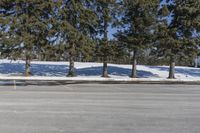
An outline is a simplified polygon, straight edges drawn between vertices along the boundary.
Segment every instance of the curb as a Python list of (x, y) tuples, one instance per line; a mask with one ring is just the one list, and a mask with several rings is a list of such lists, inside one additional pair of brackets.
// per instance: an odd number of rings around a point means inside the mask
[(109, 78), (101, 78), (97, 79), (89, 77), (88, 78), (84, 77), (82, 79), (75, 77), (70, 78), (68, 77), (0, 77), (0, 85), (55, 85), (74, 84), (84, 84), (88, 83), (93, 84), (132, 84), (176, 84), (195, 85), (200, 85), (200, 80), (179, 79), (153, 79), (143, 78), (133, 79), (129, 78), (123, 79), (117, 78), (119, 79)]

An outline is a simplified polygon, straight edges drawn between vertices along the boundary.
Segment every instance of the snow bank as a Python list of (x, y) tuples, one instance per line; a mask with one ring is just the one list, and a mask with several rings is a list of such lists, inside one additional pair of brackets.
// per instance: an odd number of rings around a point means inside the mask
[[(37, 77), (43, 78), (48, 78), (63, 79), (67, 80), (65, 76), (68, 70), (69, 63), (67, 62), (52, 62), (32, 61), (31, 64), (31, 70), (34, 76), (30, 78), (39, 78)], [(83, 81), (84, 79), (91, 80), (105, 80), (105, 79), (101, 77), (102, 67), (102, 63), (90, 63), (76, 62), (75, 65), (77, 73), (77, 77), (73, 78), (69, 78), (69, 79), (78, 80), (82, 79)], [(138, 72), (138, 76), (142, 79), (154, 79), (152, 80), (166, 79), (168, 76), (168, 66), (152, 66), (138, 65), (137, 68)], [(0, 60), (0, 75), (3, 79), (3, 77), (8, 77), (19, 76), (23, 74), (25, 65), (24, 67), (25, 62), (20, 60), (14, 61), (3, 59), (4, 60)], [(132, 80), (129, 76), (131, 72), (131, 65), (125, 65), (109, 64), (108, 70), (109, 72), (110, 78), (108, 79), (113, 79), (128, 80)], [(194, 68), (177, 66), (176, 69), (176, 77), (177, 79), (186, 80), (200, 80), (200, 69), (198, 68)]]

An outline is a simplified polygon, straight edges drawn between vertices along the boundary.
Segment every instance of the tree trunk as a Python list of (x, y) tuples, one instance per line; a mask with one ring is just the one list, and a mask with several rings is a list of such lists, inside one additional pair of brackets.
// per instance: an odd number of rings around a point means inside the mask
[(72, 55), (70, 55), (69, 62), (69, 70), (67, 76), (70, 77), (75, 77), (76, 75), (75, 70), (74, 59)]
[(170, 59), (170, 64), (169, 73), (169, 77), (167, 78), (171, 79), (174, 79), (175, 77), (175, 61), (174, 56), (171, 56)]
[(72, 48), (69, 54), (70, 58), (69, 56), (69, 70), (67, 76), (70, 77), (75, 77), (76, 75), (74, 61), (74, 56), (75, 46), (74, 45), (76, 44), (72, 44)]
[[(108, 70), (107, 59), (108, 61), (107, 53), (104, 53), (103, 62), (103, 66), (102, 77), (109, 77), (108, 74)], [(104, 19), (104, 37), (103, 38), (105, 42), (105, 46), (103, 47), (107, 47), (108, 43), (108, 24), (107, 19)]]
[(103, 65), (102, 77), (109, 77), (108, 74), (108, 68), (106, 60), (105, 62), (104, 60)]
[(30, 76), (31, 75), (30, 64), (30, 57), (28, 56), (26, 56), (26, 60), (25, 69), (25, 76)]
[(137, 52), (135, 49), (133, 54), (132, 61), (132, 72), (130, 77), (133, 78), (137, 78)]

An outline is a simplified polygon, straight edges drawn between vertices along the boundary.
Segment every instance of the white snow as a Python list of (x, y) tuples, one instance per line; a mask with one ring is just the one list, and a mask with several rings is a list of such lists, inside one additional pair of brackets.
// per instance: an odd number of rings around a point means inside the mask
[[(73, 77), (73, 78), (66, 77), (66, 75), (68, 68), (69, 63), (67, 62), (52, 62), (32, 61), (31, 64), (31, 70), (33, 74), (33, 76), (26, 79), (36, 79), (40, 80), (44, 79), (51, 80), (55, 79), (56, 80), (112, 80), (119, 80), (123, 81), (132, 80), (129, 76), (131, 72), (131, 65), (127, 65), (109, 64), (108, 70), (110, 78), (106, 79), (101, 77), (102, 67), (102, 63), (93, 63), (85, 62), (87, 63), (80, 62), (76, 62), (75, 65), (77, 73), (77, 77)], [(3, 60), (0, 60), (0, 79), (9, 78), (25, 78), (22, 76), (24, 71), (25, 65), (24, 67), (25, 62), (20, 60), (14, 61), (9, 60), (5, 59), (1, 59)], [(140, 80), (146, 79), (150, 80), (163, 80), (167, 78), (168, 76), (168, 66), (152, 66), (138, 65), (137, 67), (139, 79), (136, 80)], [(176, 69), (176, 80), (200, 80), (200, 69), (198, 68), (186, 67), (177, 66)]]

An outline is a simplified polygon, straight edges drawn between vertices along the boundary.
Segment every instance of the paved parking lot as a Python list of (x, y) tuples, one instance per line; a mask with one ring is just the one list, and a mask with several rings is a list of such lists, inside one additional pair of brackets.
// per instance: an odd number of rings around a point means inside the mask
[(102, 84), (80, 84), (72, 85), (46, 86), (0, 86), (0, 133), (200, 133), (200, 86), (184, 85), (133, 85), (124, 84), (126, 85)]

